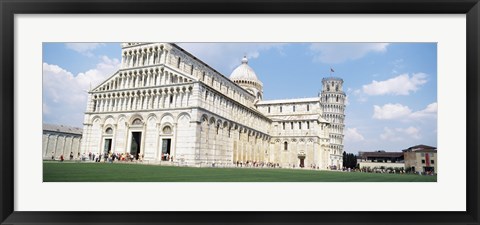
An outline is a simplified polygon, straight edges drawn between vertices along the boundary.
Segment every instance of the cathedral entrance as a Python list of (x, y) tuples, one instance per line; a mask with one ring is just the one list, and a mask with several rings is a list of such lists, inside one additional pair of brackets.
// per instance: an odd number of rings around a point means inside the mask
[(306, 158), (299, 158), (300, 162), (299, 166), (301, 167), (299, 168), (303, 168), (304, 166), (304, 159)]
[(137, 160), (139, 157), (139, 155), (141, 147), (141, 140), (142, 132), (132, 132), (131, 146), (130, 150), (130, 154), (134, 156)]
[(162, 142), (162, 155), (161, 160), (164, 161), (169, 161), (171, 157), (171, 139), (163, 139)]
[(304, 161), (306, 157), (306, 155), (304, 151), (300, 151), (299, 155), (298, 153), (298, 158), (300, 162), (299, 161), (299, 166), (300, 168), (304, 168)]
[(104, 149), (104, 153), (109, 153), (111, 151), (112, 143), (112, 139), (110, 138), (106, 139), (105, 138)]

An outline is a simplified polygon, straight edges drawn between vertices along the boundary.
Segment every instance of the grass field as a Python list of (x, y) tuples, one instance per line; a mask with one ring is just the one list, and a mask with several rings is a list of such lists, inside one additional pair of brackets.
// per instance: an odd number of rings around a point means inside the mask
[(206, 168), (176, 167), (152, 165), (133, 164), (113, 163), (86, 163), (54, 162), (43, 162), (43, 181), (46, 182), (436, 182), (437, 176), (423, 176), (408, 174), (380, 174), (328, 171), (322, 171), (294, 169), (265, 169), (243, 168)]

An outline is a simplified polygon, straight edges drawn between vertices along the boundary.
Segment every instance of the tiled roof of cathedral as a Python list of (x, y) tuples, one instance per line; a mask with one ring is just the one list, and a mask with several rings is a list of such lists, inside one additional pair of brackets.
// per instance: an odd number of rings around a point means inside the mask
[(44, 131), (48, 131), (62, 133), (66, 133), (73, 134), (82, 135), (83, 129), (81, 128), (69, 126), (64, 125), (48, 124), (44, 123), (43, 125), (43, 129)]

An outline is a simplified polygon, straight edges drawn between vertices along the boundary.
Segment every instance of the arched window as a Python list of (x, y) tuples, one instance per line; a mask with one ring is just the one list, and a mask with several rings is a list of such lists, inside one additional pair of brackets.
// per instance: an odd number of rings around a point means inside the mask
[(307, 111), (309, 111), (309, 107), (310, 108), (308, 104), (307, 105)]
[(286, 142), (284, 142), (284, 150), (287, 151), (288, 149), (288, 143)]
[(131, 123), (134, 125), (142, 125), (142, 123), (141, 119), (138, 118), (136, 119)]
[(268, 113), (270, 113), (270, 107), (268, 107)]
[(285, 130), (285, 122), (283, 122), (283, 130)]
[(339, 101), (339, 97), (337, 95), (336, 100), (337, 103)]
[(108, 127), (105, 131), (106, 134), (112, 134), (113, 133), (113, 129), (110, 127)]
[(172, 132), (172, 130), (170, 126), (165, 126), (162, 130), (163, 133), (166, 134), (171, 134)]
[(302, 122), (299, 122), (299, 128), (301, 131), (302, 127)]
[(170, 100), (170, 104), (174, 103), (173, 102), (173, 95), (170, 95), (170, 99), (168, 100)]
[(177, 68), (180, 68), (181, 63), (181, 59), (182, 58), (178, 57), (177, 66)]
[(282, 106), (280, 106), (280, 112), (282, 112)]
[(310, 129), (310, 124), (308, 120), (307, 123), (307, 129)]
[(293, 122), (291, 122), (291, 128), (293, 131), (294, 127)]
[(293, 105), (293, 112), (295, 112), (295, 105)]

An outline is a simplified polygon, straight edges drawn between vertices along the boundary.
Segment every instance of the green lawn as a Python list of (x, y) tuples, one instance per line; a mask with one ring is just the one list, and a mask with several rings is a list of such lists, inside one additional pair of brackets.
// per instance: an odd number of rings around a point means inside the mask
[(151, 165), (112, 163), (87, 163), (57, 162), (43, 162), (43, 178), (44, 182), (436, 182), (437, 176), (423, 176), (407, 174), (375, 174), (347, 172), (323, 171), (318, 171), (295, 169), (265, 169), (243, 168), (206, 168), (176, 167)]

